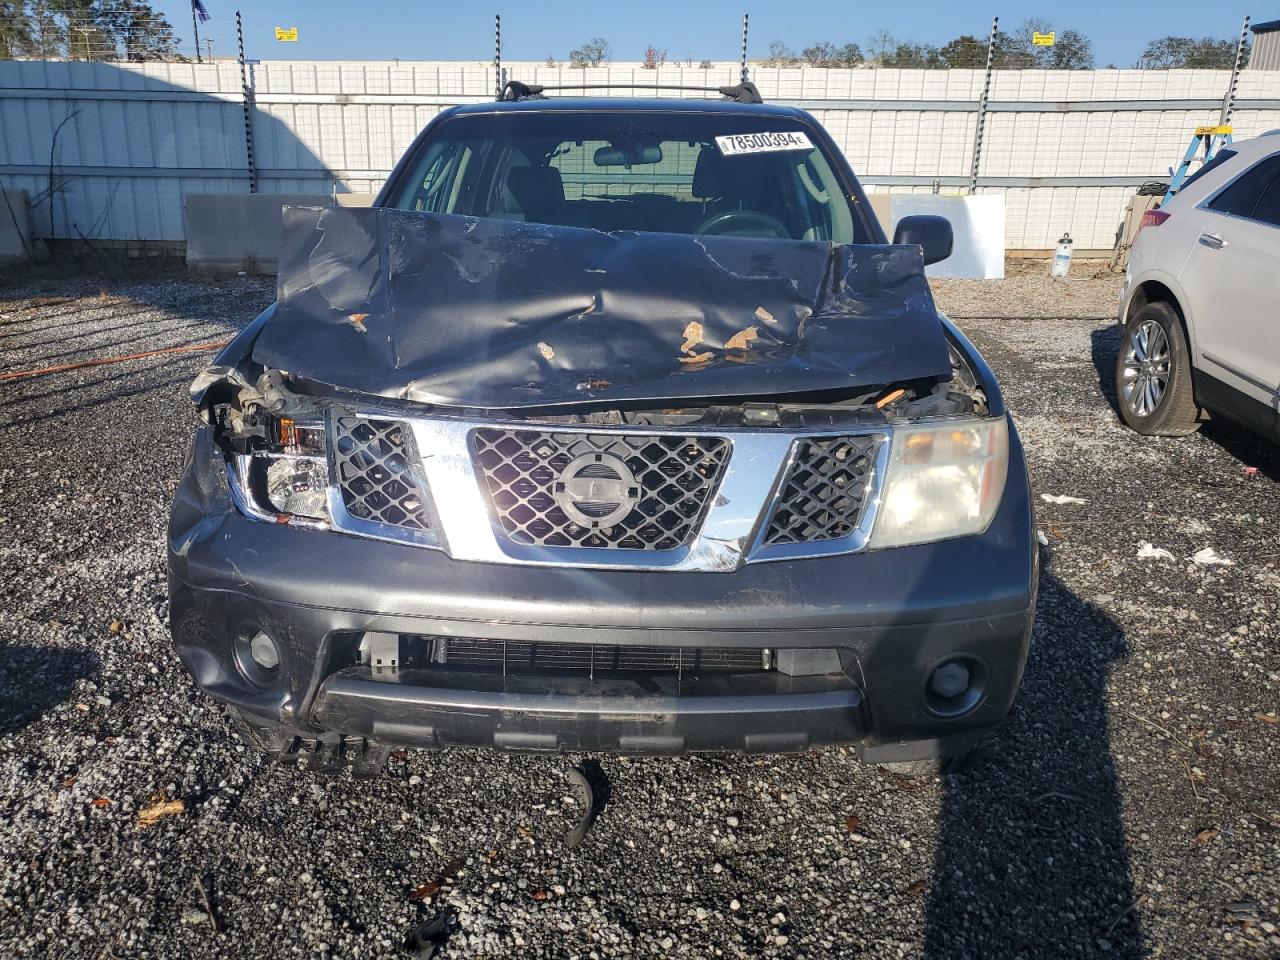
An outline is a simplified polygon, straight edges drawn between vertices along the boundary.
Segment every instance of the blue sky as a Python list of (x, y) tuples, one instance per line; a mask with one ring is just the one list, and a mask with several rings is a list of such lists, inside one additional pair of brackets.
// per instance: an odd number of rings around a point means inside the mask
[[(937, 0), (916, 0), (894, 4), (795, 0), (788, 3), (752, 4), (743, 0), (643, 0), (637, 3), (604, 2), (589, 4), (547, 0), (521, 4), (377, 0), (355, 3), (332, 0), (239, 0), (245, 22), (247, 55), (265, 59), (491, 59), (493, 13), (503, 13), (504, 56), (513, 59), (565, 58), (570, 48), (596, 35), (610, 40), (616, 59), (639, 60), (648, 44), (667, 49), (670, 59), (737, 59), (743, 10), (751, 13), (751, 56), (763, 56), (771, 40), (781, 40), (797, 50), (816, 41), (857, 42), (865, 47), (867, 39), (881, 28), (906, 39), (939, 45), (961, 33), (985, 36), (994, 14), (1010, 29), (1032, 16), (1046, 18), (1058, 29), (1074, 28), (1091, 37), (1098, 65), (1132, 66), (1148, 39), (1163, 35), (1236, 37), (1244, 10), (1227, 4), (1188, 0), (1145, 3), (1096, 0), (1005, 6)], [(235, 0), (203, 0), (215, 22), (208, 25), (218, 54), (233, 54)], [(186, 45), (191, 38), (190, 0), (153, 0), (153, 5), (165, 13)], [(273, 31), (276, 25), (300, 30), (297, 44), (275, 42)], [(1280, 11), (1254, 8), (1254, 22), (1280, 17)]]

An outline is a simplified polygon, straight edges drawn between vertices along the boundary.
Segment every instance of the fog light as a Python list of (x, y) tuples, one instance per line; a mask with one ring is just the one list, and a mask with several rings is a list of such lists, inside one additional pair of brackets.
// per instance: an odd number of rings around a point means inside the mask
[(929, 674), (924, 691), (924, 701), (928, 710), (937, 716), (952, 719), (965, 715), (977, 708), (985, 698), (990, 676), (988, 668), (982, 661), (974, 657), (962, 655), (952, 657), (936, 665)]
[(253, 685), (264, 688), (269, 687), (278, 682), (280, 671), (281, 653), (278, 646), (271, 636), (262, 630), (251, 628), (237, 634), (234, 641), (233, 650), (235, 663), (241, 675)]
[(950, 698), (958, 696), (968, 688), (970, 679), (970, 669), (959, 661), (951, 661), (934, 670), (930, 678), (929, 686), (932, 691), (943, 697)]
[(273, 640), (263, 632), (259, 631), (250, 639), (249, 644), (250, 653), (253, 660), (257, 665), (268, 671), (273, 670), (279, 665), (279, 653)]

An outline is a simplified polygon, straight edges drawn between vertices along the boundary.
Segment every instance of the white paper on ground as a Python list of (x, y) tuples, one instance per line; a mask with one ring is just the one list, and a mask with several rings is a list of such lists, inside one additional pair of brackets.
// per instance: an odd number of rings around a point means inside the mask
[(1085, 504), (1089, 502), (1088, 500), (1068, 495), (1061, 495), (1041, 494), (1041, 499), (1046, 502), (1059, 505), (1078, 504)]
[(1144, 541), (1139, 541), (1138, 545), (1139, 549), (1137, 554), (1138, 558), (1149, 559), (1158, 559), (1175, 560), (1174, 555), (1166, 549), (1153, 546), (1150, 542)]
[(1194, 554), (1190, 559), (1195, 563), (1199, 565), (1234, 565), (1234, 560), (1219, 556), (1212, 547), (1205, 547)]

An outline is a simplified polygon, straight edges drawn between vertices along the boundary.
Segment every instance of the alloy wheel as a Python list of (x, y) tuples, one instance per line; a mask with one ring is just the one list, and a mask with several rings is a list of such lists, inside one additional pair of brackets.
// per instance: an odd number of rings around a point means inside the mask
[(1144, 418), (1152, 415), (1159, 406), (1166, 392), (1171, 370), (1171, 355), (1168, 337), (1160, 323), (1154, 320), (1144, 320), (1129, 336), (1126, 344), (1120, 385), (1124, 403), (1135, 416)]

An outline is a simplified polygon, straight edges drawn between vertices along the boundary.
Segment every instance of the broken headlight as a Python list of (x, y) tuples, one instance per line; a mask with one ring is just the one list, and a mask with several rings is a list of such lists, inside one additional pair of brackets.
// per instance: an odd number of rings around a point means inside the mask
[(1002, 498), (1008, 466), (1008, 424), (1005, 417), (910, 425), (895, 428), (881, 499), (869, 545), (874, 548), (901, 546), (981, 533), (988, 527)]
[(315, 522), (329, 521), (328, 500), (329, 479), (323, 425), (305, 425), (280, 417), (271, 422), (269, 432), (273, 441), (267, 448), (235, 456), (235, 471), (244, 510), (252, 515), (285, 523), (298, 519)]

